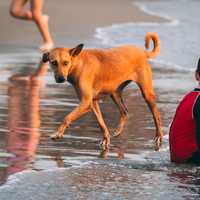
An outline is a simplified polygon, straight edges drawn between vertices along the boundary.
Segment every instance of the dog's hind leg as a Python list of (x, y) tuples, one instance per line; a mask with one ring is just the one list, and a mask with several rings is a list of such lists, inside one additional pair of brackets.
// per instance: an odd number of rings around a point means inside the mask
[(155, 93), (153, 88), (152, 79), (152, 74), (150, 66), (145, 66), (143, 73), (142, 71), (138, 79), (137, 85), (138, 84), (140, 88), (144, 98), (146, 101), (152, 113), (154, 121), (156, 127), (155, 146), (155, 150), (159, 150), (159, 147), (160, 149), (162, 143), (163, 133), (161, 122), (160, 114), (157, 108), (156, 103)]
[(111, 97), (112, 99), (119, 109), (120, 113), (120, 117), (119, 122), (117, 128), (114, 133), (113, 136), (117, 136), (121, 134), (123, 130), (128, 117), (127, 115), (128, 111), (125, 105), (121, 96), (121, 92), (117, 91), (113, 93), (112, 92)]
[(104, 121), (100, 108), (98, 101), (99, 100), (93, 100), (92, 109), (96, 117), (100, 127), (103, 133), (102, 149), (104, 150), (108, 150), (109, 149), (110, 141), (110, 136), (109, 131)]

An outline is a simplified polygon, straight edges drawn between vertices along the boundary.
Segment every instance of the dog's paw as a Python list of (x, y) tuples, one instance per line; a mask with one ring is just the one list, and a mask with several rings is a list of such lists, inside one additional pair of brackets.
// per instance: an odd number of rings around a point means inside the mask
[(63, 134), (57, 133), (54, 134), (49, 137), (53, 140), (57, 140), (63, 138)]
[(156, 136), (154, 140), (155, 144), (155, 151), (157, 151), (161, 148), (162, 144), (162, 137), (158, 136), (157, 137)]
[(111, 135), (114, 137), (119, 137), (117, 136), (121, 135), (122, 132), (115, 130), (117, 131), (113, 131), (115, 132)]
[(110, 139), (103, 139), (100, 143), (100, 145), (103, 151), (105, 151), (109, 149), (110, 143)]

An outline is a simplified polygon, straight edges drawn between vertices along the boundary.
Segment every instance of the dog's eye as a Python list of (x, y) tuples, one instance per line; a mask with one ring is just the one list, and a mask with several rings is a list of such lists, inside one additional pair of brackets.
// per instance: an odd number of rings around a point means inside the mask
[(53, 61), (50, 63), (54, 66), (57, 66), (58, 62), (57, 64), (57, 61)]
[(68, 61), (64, 61), (63, 63), (66, 67), (67, 66), (69, 62)]

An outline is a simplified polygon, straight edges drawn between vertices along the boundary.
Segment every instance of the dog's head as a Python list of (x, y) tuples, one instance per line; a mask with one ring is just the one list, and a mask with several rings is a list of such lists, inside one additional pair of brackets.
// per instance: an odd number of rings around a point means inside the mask
[(49, 52), (44, 53), (43, 56), (42, 61), (45, 62), (49, 62), (52, 69), (53, 69), (56, 82), (58, 83), (62, 83), (66, 81), (70, 70), (73, 66), (74, 62), (75, 61), (77, 56), (79, 55), (83, 48), (83, 44), (80, 44), (74, 48), (70, 49), (66, 48), (57, 48), (53, 49)]

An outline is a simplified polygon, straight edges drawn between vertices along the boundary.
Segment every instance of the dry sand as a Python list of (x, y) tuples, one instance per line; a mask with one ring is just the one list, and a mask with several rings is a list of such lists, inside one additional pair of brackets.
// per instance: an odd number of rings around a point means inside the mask
[[(108, 26), (116, 23), (135, 22), (144, 21), (159, 22), (164, 20), (158, 17), (148, 15), (143, 12), (137, 7), (132, 4), (133, 0), (62, 0), (46, 0), (44, 7), (45, 12), (50, 16), (50, 29), (56, 44), (63, 45), (69, 45), (76, 44), (79, 42), (85, 42), (89, 39), (93, 37), (96, 27)], [(0, 46), (1, 50), (6, 47), (9, 48), (36, 48), (41, 43), (41, 39), (35, 24), (25, 21), (15, 19), (9, 16), (9, 5), (11, 1), (0, 1), (0, 25), (1, 29), (0, 34)]]

